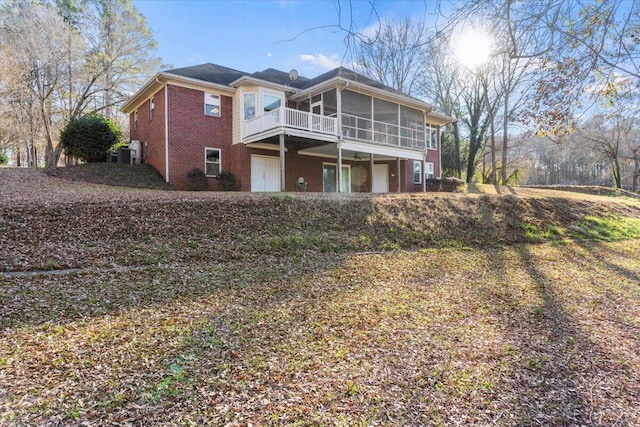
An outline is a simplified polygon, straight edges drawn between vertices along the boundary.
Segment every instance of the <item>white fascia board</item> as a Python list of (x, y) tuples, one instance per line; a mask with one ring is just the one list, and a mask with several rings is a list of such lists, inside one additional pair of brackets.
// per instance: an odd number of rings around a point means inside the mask
[(439, 113), (434, 112), (430, 112), (428, 113), (427, 114), (427, 124), (446, 125), (455, 122), (459, 119), (452, 117)]
[(184, 87), (197, 90), (216, 92), (231, 96), (237, 92), (235, 88), (224, 85), (213, 83), (165, 72), (161, 72), (156, 74), (121, 107), (120, 111), (129, 114), (136, 110), (142, 104), (166, 84)]
[(230, 83), (230, 87), (231, 86), (235, 88), (247, 84), (265, 87), (281, 91), (297, 93), (299, 89), (288, 86), (270, 82), (248, 76), (243, 76), (238, 79)]
[[(158, 91), (163, 85), (158, 80), (160, 73), (156, 73), (152, 79), (151, 79), (128, 100), (120, 109), (121, 112), (128, 114), (132, 113), (134, 111), (145, 101), (152, 95)], [(159, 86), (154, 90), (153, 85)]]
[(235, 88), (225, 85), (208, 82), (201, 80), (164, 72), (159, 74), (159, 76), (164, 82), (172, 85), (190, 88), (198, 90), (220, 92), (231, 96), (237, 92)]
[(340, 146), (344, 150), (348, 150), (363, 153), (368, 153), (405, 159), (418, 160), (424, 160), (424, 150), (419, 151), (397, 147), (355, 142), (349, 141), (343, 141)]

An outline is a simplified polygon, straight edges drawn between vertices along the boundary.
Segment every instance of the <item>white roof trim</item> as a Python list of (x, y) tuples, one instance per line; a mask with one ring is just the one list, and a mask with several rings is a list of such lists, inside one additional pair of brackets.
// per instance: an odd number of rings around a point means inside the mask
[(249, 76), (243, 76), (238, 79), (230, 83), (230, 86), (236, 87), (246, 83), (250, 83), (261, 86), (284, 91), (298, 93), (299, 89), (289, 86), (279, 84), (256, 78)]
[[(165, 72), (157, 73), (119, 109), (127, 114), (134, 111), (151, 96), (167, 84), (205, 91), (209, 90), (227, 95), (235, 95), (236, 89), (228, 86), (187, 77)], [(160, 86), (154, 89), (154, 85)]]

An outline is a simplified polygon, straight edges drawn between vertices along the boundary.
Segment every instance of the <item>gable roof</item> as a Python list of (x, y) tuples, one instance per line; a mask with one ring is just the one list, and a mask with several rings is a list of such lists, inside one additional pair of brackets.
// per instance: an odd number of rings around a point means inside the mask
[(393, 100), (407, 102), (417, 108), (433, 111), (433, 106), (419, 99), (397, 90), (347, 68), (339, 67), (311, 79), (300, 76), (295, 80), (290, 80), (289, 73), (272, 68), (250, 73), (210, 63), (198, 65), (168, 70), (159, 73), (124, 104), (121, 111), (130, 112), (162, 84), (158, 78), (183, 78), (192, 84), (198, 81), (217, 86), (218, 90), (234, 91), (239, 84), (250, 82), (261, 82), (268, 83), (275, 88), (293, 92), (292, 99), (301, 98), (311, 91), (320, 90), (317, 86), (325, 84), (331, 85), (333, 80), (353, 82), (362, 89), (376, 93), (380, 96), (387, 97)]
[(222, 85), (228, 85), (239, 78), (248, 74), (249, 73), (210, 63), (174, 69), (165, 71), (165, 73), (172, 74)]
[(273, 68), (269, 68), (262, 71), (256, 72), (249, 75), (250, 77), (282, 85), (286, 85), (291, 86), (295, 88), (299, 88), (306, 83), (310, 79), (300, 76), (293, 81), (290, 78), (289, 73), (285, 72)]
[(360, 83), (380, 89), (407, 96), (407, 94), (403, 93), (381, 83), (344, 67), (338, 67), (312, 79), (306, 81), (302, 89), (306, 89), (321, 83), (332, 79), (338, 77)]

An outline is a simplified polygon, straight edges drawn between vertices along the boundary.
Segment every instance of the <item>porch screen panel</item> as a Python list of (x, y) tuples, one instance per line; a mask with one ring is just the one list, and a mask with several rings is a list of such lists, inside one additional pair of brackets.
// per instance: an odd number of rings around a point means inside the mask
[(337, 101), (336, 88), (331, 90), (327, 91), (322, 94), (323, 104), (324, 115), (327, 116), (335, 115), (337, 112)]
[(298, 109), (302, 111), (309, 112), (310, 112), (310, 103), (308, 99), (307, 99), (300, 101)]
[(341, 95), (342, 97), (342, 111), (343, 115), (342, 122), (342, 136), (364, 140), (371, 140), (372, 128), (371, 108), (372, 97), (347, 90), (343, 90)]
[(400, 110), (400, 145), (407, 147), (418, 148), (425, 148), (425, 128), (424, 115), (422, 111), (407, 107), (401, 105)]
[(399, 129), (398, 126), (398, 104), (379, 99), (374, 99), (374, 131), (373, 140), (376, 142), (393, 145), (398, 145), (398, 140)]

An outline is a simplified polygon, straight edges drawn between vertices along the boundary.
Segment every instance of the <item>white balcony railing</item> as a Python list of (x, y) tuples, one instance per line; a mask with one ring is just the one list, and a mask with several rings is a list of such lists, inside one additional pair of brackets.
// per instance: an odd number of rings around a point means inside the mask
[(245, 122), (243, 136), (246, 137), (264, 132), (273, 128), (282, 127), (292, 128), (317, 133), (332, 135), (338, 135), (337, 128), (337, 119), (334, 117), (324, 116), (307, 112), (284, 107), (280, 107)]
[[(352, 139), (360, 141), (407, 148), (424, 150), (427, 135), (423, 125), (418, 128), (405, 127), (342, 113), (342, 136), (347, 139)], [(244, 122), (243, 133), (244, 138), (264, 132), (279, 127), (291, 128), (310, 132), (338, 136), (337, 117), (333, 116), (325, 116), (284, 107), (280, 107)]]

